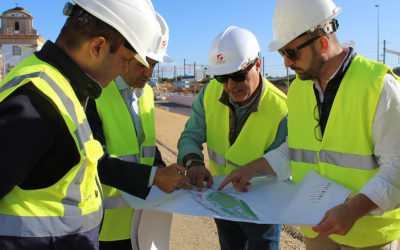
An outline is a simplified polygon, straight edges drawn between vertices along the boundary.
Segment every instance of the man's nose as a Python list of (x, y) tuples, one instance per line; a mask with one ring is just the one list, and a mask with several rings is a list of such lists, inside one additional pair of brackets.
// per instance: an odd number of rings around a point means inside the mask
[(295, 61), (294, 61), (287, 56), (286, 55), (282, 57), (284, 58), (284, 63), (285, 67), (289, 67), (293, 65), (294, 63), (295, 65)]
[(236, 86), (236, 85), (241, 82), (238, 82), (236, 81), (231, 78), (229, 78), (227, 84), (227, 86), (228, 88)]
[(152, 76), (153, 72), (153, 70), (149, 68), (145, 68), (144, 71), (144, 75), (148, 77), (149, 78)]

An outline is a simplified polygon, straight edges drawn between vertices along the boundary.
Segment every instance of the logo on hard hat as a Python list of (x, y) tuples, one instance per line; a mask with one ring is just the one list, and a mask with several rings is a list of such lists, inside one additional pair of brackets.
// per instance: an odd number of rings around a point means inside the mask
[(215, 57), (217, 57), (217, 63), (223, 63), (224, 61), (224, 59), (223, 54), (219, 54)]
[(166, 41), (162, 41), (161, 47), (166, 47), (167, 43)]

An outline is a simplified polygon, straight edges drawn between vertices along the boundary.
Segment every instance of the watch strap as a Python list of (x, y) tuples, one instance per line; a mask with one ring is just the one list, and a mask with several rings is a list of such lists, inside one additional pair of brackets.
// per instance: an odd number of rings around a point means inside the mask
[(194, 167), (193, 164), (193, 163), (197, 162), (195, 163), (202, 163), (195, 166), (201, 166), (205, 167), (204, 161), (200, 159), (194, 158), (195, 159), (190, 159), (186, 162), (185, 167), (186, 172), (188, 170), (192, 167)]

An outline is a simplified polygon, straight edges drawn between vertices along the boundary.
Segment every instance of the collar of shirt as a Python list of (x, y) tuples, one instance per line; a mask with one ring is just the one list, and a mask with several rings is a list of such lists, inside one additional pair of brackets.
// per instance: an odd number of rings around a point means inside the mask
[(143, 94), (144, 90), (143, 88), (136, 88), (132, 89), (121, 76), (118, 76), (115, 80), (116, 85), (127, 107), (133, 122), (139, 145), (141, 145), (145, 136), (144, 137), (144, 132), (141, 124), (141, 120), (139, 112), (139, 105), (138, 101), (140, 97)]
[(94, 79), (83, 71), (62, 49), (55, 44), (48, 40), (44, 45), (40, 51), (35, 52), (36, 57), (41, 60), (53, 66), (63, 74), (69, 82), (80, 102), (83, 103), (86, 101), (87, 97), (94, 99), (98, 98), (101, 94), (102, 88), (100, 84)]
[[(328, 81), (328, 84), (325, 92), (326, 92), (331, 88), (333, 84), (331, 83), (335, 83), (339, 82), (340, 83), (351, 62), (354, 58), (356, 55), (356, 53), (354, 49), (350, 47), (348, 52), (345, 58), (334, 74), (332, 75)], [(317, 80), (313, 80), (315, 89), (318, 91), (318, 95), (320, 103), (322, 103), (324, 99), (324, 94)]]

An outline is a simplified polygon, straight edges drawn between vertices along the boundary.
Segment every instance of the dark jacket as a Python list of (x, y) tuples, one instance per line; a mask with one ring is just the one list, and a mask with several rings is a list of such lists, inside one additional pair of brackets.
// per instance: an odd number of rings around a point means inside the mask
[[(21, 87), (0, 103), (0, 158), (2, 159), (0, 179), (0, 200), (16, 186), (28, 190), (44, 188), (52, 185), (62, 178), (79, 160), (79, 155), (72, 137), (64, 121), (54, 103), (31, 84), (27, 82), (26, 86)], [(139, 164), (126, 162), (112, 157), (105, 153), (99, 161), (98, 168), (100, 180), (104, 183), (118, 188), (134, 195), (145, 198), (149, 192), (148, 179), (142, 177), (150, 175), (151, 167)], [(83, 72), (73, 60), (52, 42), (48, 41), (39, 52), (34, 53), (39, 59), (48, 63), (56, 68), (68, 79), (80, 102), (85, 108), (88, 97), (97, 98), (101, 93), (101, 88), (99, 84)], [(97, 249), (99, 227), (84, 234), (54, 237), (36, 238), (0, 237), (0, 249)]]

